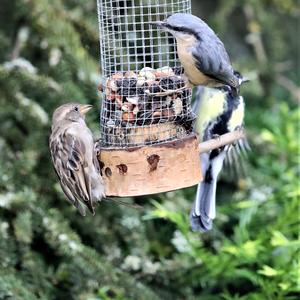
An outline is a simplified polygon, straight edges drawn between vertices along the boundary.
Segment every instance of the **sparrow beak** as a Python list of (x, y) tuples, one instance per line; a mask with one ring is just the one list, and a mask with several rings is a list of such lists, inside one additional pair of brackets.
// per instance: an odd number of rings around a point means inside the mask
[(85, 116), (85, 115), (93, 106), (88, 104), (86, 105), (81, 105), (79, 109), (81, 115), (84, 116)]
[(150, 22), (150, 25), (153, 26), (160, 28), (158, 29), (163, 29), (167, 27), (167, 23), (163, 21), (159, 21), (155, 22)]

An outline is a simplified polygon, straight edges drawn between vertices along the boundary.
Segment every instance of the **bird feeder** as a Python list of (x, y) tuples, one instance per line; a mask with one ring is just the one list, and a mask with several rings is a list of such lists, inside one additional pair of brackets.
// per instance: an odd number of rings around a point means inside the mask
[(191, 13), (191, 0), (97, 0), (100, 36), (101, 62), (103, 79), (99, 89), (103, 92), (100, 119), (101, 134), (99, 160), (108, 196), (133, 196), (163, 192), (183, 188), (197, 184), (201, 179), (199, 155), (199, 141), (197, 136), (193, 131), (193, 125), (195, 117), (191, 109), (191, 90), (185, 86), (183, 71), (177, 56), (175, 40), (169, 35), (151, 26), (151, 22), (160, 21), (175, 13)]

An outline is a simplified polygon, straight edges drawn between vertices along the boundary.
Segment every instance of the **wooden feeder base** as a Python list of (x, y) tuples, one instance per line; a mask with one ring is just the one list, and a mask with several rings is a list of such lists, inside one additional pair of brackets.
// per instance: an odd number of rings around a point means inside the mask
[(197, 135), (193, 134), (185, 138), (178, 140), (155, 145), (122, 149), (112, 149), (106, 148), (102, 149), (98, 157), (102, 168), (103, 176), (106, 187), (106, 195), (122, 197), (143, 195), (159, 193), (183, 188), (198, 184), (202, 180), (201, 173), (199, 151), (199, 141)]

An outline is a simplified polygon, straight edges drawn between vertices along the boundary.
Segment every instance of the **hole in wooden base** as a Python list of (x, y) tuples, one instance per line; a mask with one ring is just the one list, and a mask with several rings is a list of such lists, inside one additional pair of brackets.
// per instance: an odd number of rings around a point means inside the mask
[(116, 166), (118, 169), (120, 174), (122, 175), (126, 174), (128, 169), (127, 165), (123, 164), (120, 164)]
[(147, 158), (148, 165), (149, 163), (150, 168), (149, 172), (151, 172), (157, 169), (158, 164), (160, 159), (159, 155), (155, 154), (151, 155)]
[(112, 176), (112, 172), (110, 168), (108, 167), (106, 168), (105, 169), (105, 174), (107, 177), (111, 177)]

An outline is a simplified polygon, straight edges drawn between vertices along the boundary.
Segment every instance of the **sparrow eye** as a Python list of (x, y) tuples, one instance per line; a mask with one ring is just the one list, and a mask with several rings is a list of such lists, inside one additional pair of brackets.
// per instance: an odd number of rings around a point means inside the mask
[(78, 106), (74, 106), (76, 107), (74, 108), (77, 113), (79, 110)]

